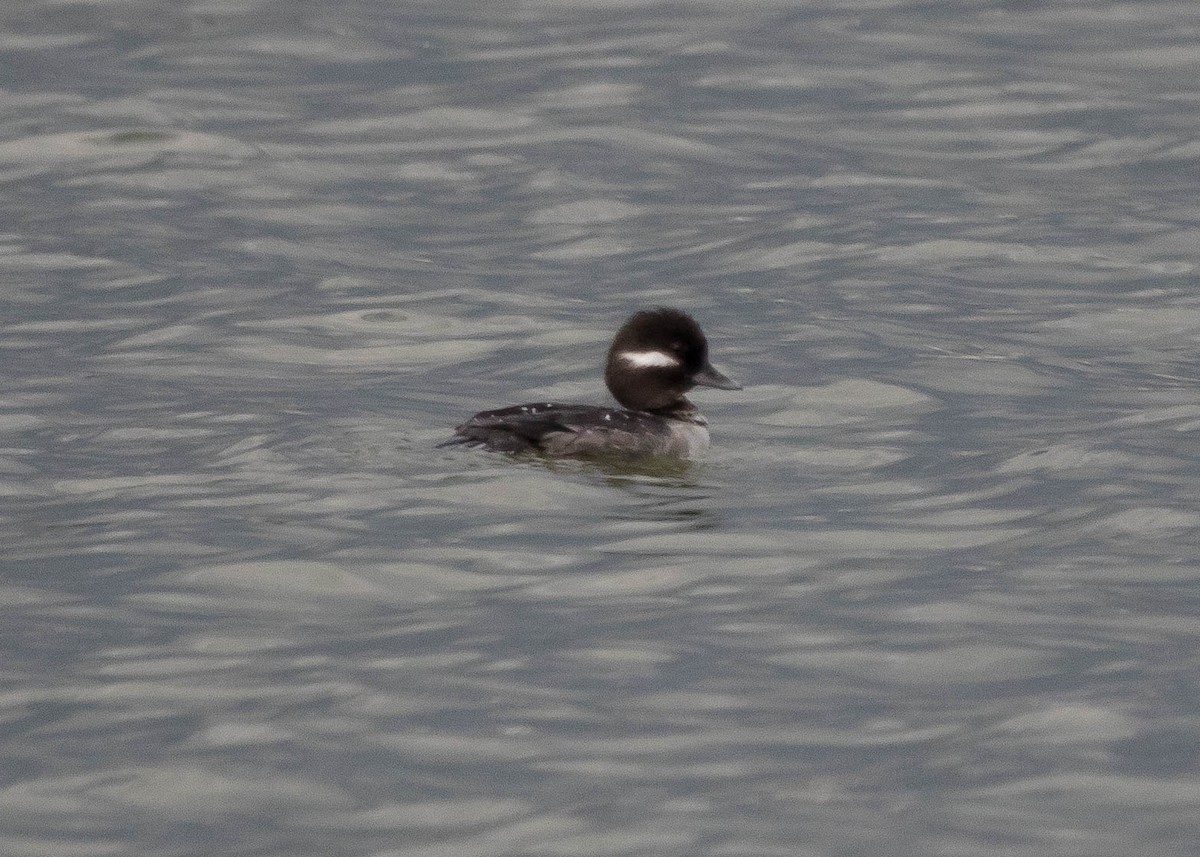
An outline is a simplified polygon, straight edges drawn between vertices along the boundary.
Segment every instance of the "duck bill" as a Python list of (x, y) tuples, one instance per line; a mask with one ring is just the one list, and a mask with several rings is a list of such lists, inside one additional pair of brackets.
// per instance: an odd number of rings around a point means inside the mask
[(714, 368), (711, 364), (706, 364), (692, 380), (697, 385), (726, 390), (742, 390), (742, 385), (734, 381)]

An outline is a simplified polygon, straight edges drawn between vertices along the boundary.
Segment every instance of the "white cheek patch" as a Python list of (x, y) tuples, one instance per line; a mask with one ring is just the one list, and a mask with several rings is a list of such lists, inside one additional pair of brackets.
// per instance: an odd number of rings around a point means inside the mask
[(680, 361), (675, 357), (663, 351), (653, 350), (649, 351), (628, 351), (619, 353), (619, 357), (634, 368), (671, 367), (680, 365)]

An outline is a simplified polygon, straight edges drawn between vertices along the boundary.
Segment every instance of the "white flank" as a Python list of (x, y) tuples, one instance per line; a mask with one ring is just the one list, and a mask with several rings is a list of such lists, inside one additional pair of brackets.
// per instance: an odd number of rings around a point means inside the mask
[(651, 351), (628, 351), (620, 353), (619, 357), (633, 367), (638, 368), (665, 367), (678, 366), (680, 361), (673, 356), (662, 351), (653, 350)]

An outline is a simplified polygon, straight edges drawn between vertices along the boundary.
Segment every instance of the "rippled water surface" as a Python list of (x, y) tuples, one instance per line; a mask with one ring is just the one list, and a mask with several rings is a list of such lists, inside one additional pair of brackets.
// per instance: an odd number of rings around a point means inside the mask
[[(1200, 5), (1191, 2), (675, 3), (110, 2), (5, 4), (0, 17), (0, 853), (7, 855), (286, 855), (296, 857), (1116, 855), (1200, 855), (1200, 508), (1200, 292)], [(696, 394), (714, 429), (712, 454), (689, 467), (634, 468), (527, 460), (436, 446), (471, 411), (527, 400), (606, 401), (598, 370), (610, 333), (633, 308), (684, 306), (705, 324), (716, 362), (747, 388)]]

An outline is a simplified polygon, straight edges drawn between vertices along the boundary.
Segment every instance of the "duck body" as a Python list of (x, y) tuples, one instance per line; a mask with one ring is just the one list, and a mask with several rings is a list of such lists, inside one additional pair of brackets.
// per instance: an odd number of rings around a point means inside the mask
[(673, 418), (645, 411), (554, 403), (513, 406), (479, 413), (456, 429), (456, 438), (450, 442), (479, 445), (495, 451), (541, 453), (554, 457), (582, 456), (588, 457), (618, 452), (636, 456), (660, 456), (691, 457), (709, 447), (710, 439), (707, 423), (698, 413), (686, 418)]

